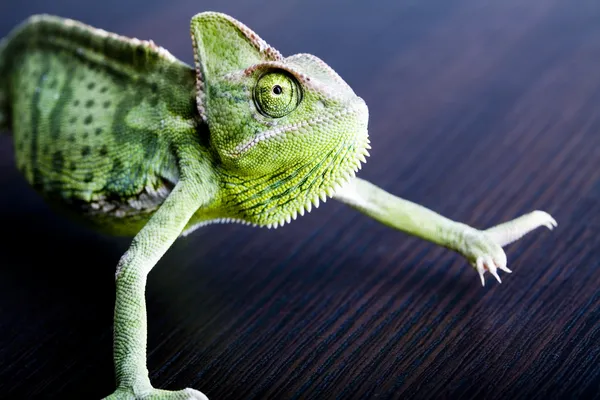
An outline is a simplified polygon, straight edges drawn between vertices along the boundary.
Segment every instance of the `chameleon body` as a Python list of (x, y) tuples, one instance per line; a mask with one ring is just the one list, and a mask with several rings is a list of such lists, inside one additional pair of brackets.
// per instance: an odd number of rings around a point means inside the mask
[(317, 57), (306, 54), (284, 57), (241, 22), (223, 14), (205, 11), (190, 19), (195, 65), (187, 65), (153, 42), (123, 37), (72, 20), (46, 15), (33, 16), (14, 29), (0, 44), (0, 128), (13, 136), (16, 165), (30, 184), (45, 198), (95, 227), (114, 234), (133, 236), (132, 244), (117, 264), (114, 324), (114, 355), (117, 389), (109, 398), (207, 398), (198, 390), (163, 391), (151, 386), (146, 365), (146, 327), (145, 288), (147, 274), (177, 238), (204, 224), (216, 222), (239, 222), (258, 226), (277, 227), (290, 222), (332, 196), (384, 224), (448, 248), (464, 256), (482, 278), (487, 270), (499, 281), (498, 269), (509, 272), (503, 247), (541, 225), (551, 229), (557, 224), (549, 214), (538, 210), (486, 230), (478, 230), (393, 195), (354, 175), (368, 154), (368, 108), (339, 75)]

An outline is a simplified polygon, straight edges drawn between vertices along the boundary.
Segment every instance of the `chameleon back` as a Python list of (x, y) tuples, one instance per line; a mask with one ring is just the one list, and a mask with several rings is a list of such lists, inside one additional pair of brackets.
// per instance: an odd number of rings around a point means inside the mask
[[(171, 144), (179, 130), (196, 132), (195, 110), (194, 71), (150, 42), (124, 38), (68, 20), (47, 16), (38, 16), (29, 19), (13, 31), (0, 47), (0, 109), (7, 127), (13, 135), (17, 166), (32, 186), (46, 197), (55, 200), (104, 223), (109, 219), (146, 219), (162, 202), (178, 179), (177, 162)], [(2, 106), (3, 96), (12, 106), (12, 110)], [(176, 93), (164, 93), (173, 87), (178, 89)]]

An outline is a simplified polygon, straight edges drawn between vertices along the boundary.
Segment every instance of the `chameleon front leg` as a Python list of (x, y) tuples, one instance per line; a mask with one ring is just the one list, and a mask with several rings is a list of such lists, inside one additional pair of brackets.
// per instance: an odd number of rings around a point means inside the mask
[(502, 247), (520, 238), (527, 233), (541, 226), (552, 229), (558, 224), (548, 213), (541, 211), (534, 211), (515, 219), (483, 231), (471, 227), (465, 224), (453, 221), (433, 211), (412, 202), (399, 198), (360, 178), (355, 178), (335, 193), (335, 198), (347, 204), (386, 225), (445, 247), (462, 254), (477, 271), (482, 283), (485, 287), (484, 272), (489, 271), (501, 283), (497, 269), (510, 273), (507, 267), (507, 259)]
[(169, 196), (148, 222), (134, 238), (130, 247), (118, 263), (116, 275), (116, 298), (114, 318), (114, 358), (117, 386), (117, 390), (106, 399), (208, 399), (205, 395), (193, 389), (186, 389), (178, 391), (166, 391), (153, 388), (150, 382), (146, 362), (147, 324), (145, 297), (145, 286), (148, 273), (182, 232), (187, 222), (202, 203), (201, 196), (195, 195), (197, 187), (180, 181)]

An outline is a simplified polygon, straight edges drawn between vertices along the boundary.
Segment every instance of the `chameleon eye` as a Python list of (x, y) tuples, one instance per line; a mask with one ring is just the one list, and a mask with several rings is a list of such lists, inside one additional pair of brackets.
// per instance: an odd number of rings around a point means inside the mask
[(257, 107), (260, 112), (265, 115), (274, 118), (280, 118), (292, 112), (298, 105), (300, 101), (300, 88), (296, 80), (287, 73), (278, 71), (268, 73), (262, 76), (258, 81), (254, 90), (254, 100)]

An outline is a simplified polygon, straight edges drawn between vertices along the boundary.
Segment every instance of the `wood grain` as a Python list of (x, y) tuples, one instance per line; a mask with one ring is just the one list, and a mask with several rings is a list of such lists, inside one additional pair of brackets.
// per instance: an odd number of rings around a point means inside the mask
[[(539, 208), (554, 214), (560, 225), (554, 233), (541, 230), (506, 248), (513, 273), (481, 289), (475, 272), (455, 254), (386, 228), (333, 201), (286, 228), (274, 231), (236, 226), (211, 226), (177, 242), (150, 275), (147, 293), (149, 316), (149, 367), (154, 384), (164, 388), (196, 387), (215, 399), (443, 399), (448, 398), (525, 399), (600, 398), (600, 3), (594, 0), (443, 0), (350, 2), (339, 0), (224, 2), (214, 0), (49, 2), (38, 0), (0, 4), (0, 37), (31, 13), (47, 12), (71, 17), (130, 36), (153, 39), (187, 62), (193, 61), (187, 23), (193, 14), (206, 10), (224, 11), (245, 22), (284, 54), (311, 52), (321, 57), (341, 74), (370, 107), (371, 158), (360, 175), (395, 193), (456, 219), (482, 228)], [(114, 267), (129, 241), (100, 236), (54, 214), (26, 184), (14, 168), (10, 138), (1, 137), (0, 148), (0, 223), (5, 234), (0, 243), (0, 398), (99, 398), (114, 390), (111, 354)]]

